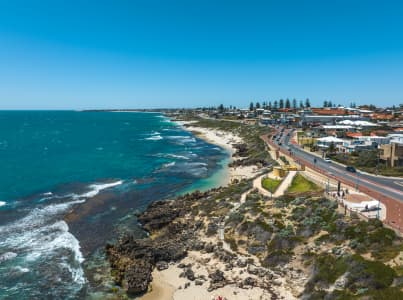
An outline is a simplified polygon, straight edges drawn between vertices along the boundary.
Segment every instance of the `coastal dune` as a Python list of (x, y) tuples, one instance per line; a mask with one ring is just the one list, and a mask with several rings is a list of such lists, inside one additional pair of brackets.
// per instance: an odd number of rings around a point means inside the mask
[[(232, 162), (236, 159), (233, 156), (237, 150), (233, 145), (244, 143), (243, 139), (239, 136), (234, 134), (231, 132), (215, 129), (194, 126), (193, 122), (177, 121), (184, 129), (189, 131), (199, 138), (204, 140), (209, 143), (214, 144), (221, 147), (225, 149), (230, 153)], [(249, 179), (255, 177), (259, 171), (259, 166), (254, 165), (250, 166), (245, 166), (229, 167), (229, 177), (225, 180), (226, 186), (234, 180)]]

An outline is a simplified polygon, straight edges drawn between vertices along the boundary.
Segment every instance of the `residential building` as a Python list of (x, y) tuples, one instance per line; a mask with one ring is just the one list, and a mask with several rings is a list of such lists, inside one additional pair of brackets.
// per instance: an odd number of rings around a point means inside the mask
[(389, 166), (393, 167), (398, 166), (403, 166), (403, 143), (396, 142), (392, 142), (389, 144), (382, 145), (379, 147), (380, 151), (380, 159), (386, 162)]

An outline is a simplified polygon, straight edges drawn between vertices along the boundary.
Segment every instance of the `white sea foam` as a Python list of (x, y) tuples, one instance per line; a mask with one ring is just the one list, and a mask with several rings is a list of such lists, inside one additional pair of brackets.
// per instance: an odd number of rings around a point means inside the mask
[[(86, 280), (81, 265), (84, 259), (80, 249), (79, 241), (70, 233), (67, 223), (62, 220), (56, 220), (59, 216), (67, 211), (73, 205), (86, 201), (82, 199), (60, 204), (54, 204), (46, 206), (42, 208), (35, 208), (27, 215), (21, 219), (6, 225), (0, 226), (0, 235), (2, 238), (0, 241), (0, 247), (12, 249), (20, 256), (24, 258), (27, 264), (29, 264), (40, 259), (45, 259), (52, 260), (55, 255), (61, 255), (59, 250), (64, 249), (69, 250), (73, 259), (73, 263), (69, 265), (69, 270), (74, 281), (80, 284), (84, 284)], [(63, 258), (66, 262), (69, 261), (67, 257)], [(14, 257), (9, 254), (8, 257)]]
[(168, 168), (174, 166), (175, 164), (175, 162), (169, 162), (171, 163), (167, 163), (163, 165), (164, 168)]
[(6, 225), (0, 226), (0, 236), (6, 236), (12, 232), (12, 235), (9, 240), (6, 238), (0, 240), (0, 246), (3, 244), (11, 243), (12, 245), (17, 244), (18, 246), (18, 240), (12, 241), (18, 234), (23, 234), (27, 231), (34, 230), (40, 228), (45, 224), (51, 220), (55, 216), (61, 214), (69, 209), (72, 205), (82, 203), (86, 201), (82, 198), (81, 200), (77, 200), (59, 204), (54, 204), (46, 206), (42, 208), (37, 208), (33, 209), (30, 213), (21, 219), (14, 222)]
[(167, 157), (175, 158), (180, 159), (189, 160), (189, 158), (185, 156), (181, 155), (169, 154), (167, 154)]
[(187, 136), (167, 136), (167, 139), (174, 140), (175, 140), (176, 143), (184, 144), (187, 143), (195, 143), (196, 141), (197, 140), (193, 137)]
[(190, 158), (186, 156), (182, 155), (173, 154), (167, 153), (159, 153), (153, 156), (168, 158), (180, 159), (185, 160), (189, 160)]
[(103, 190), (120, 185), (124, 182), (121, 180), (118, 181), (109, 183), (99, 184), (93, 184), (88, 187), (92, 189), (90, 191), (83, 194), (77, 195), (75, 195), (75, 198), (90, 198), (96, 196), (100, 192)]
[(0, 207), (3, 206), (5, 206), (7, 203), (4, 201), (0, 201)]
[(16, 266), (14, 269), (22, 273), (27, 273), (31, 270), (29, 268), (25, 268), (20, 266)]
[(17, 253), (11, 252), (7, 252), (1, 255), (0, 256), (0, 263), (14, 258), (17, 256)]
[(147, 138), (144, 139), (146, 140), (154, 140), (154, 141), (163, 139), (164, 138), (160, 135), (155, 135), (151, 136)]

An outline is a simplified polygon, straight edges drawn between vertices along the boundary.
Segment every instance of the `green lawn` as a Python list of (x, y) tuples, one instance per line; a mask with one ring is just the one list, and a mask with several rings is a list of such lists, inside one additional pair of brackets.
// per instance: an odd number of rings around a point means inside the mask
[(262, 187), (272, 193), (274, 193), (280, 184), (281, 184), (282, 180), (275, 179), (269, 178), (264, 178), (262, 181)]
[(312, 191), (320, 191), (321, 187), (308, 180), (303, 176), (299, 174), (297, 174), (294, 178), (288, 190), (289, 193), (302, 193)]

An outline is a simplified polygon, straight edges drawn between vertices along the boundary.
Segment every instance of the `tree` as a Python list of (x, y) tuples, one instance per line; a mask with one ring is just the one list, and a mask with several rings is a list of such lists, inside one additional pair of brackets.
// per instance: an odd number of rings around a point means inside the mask
[(328, 107), (332, 107), (333, 106), (331, 101), (328, 101)]
[(295, 110), (297, 107), (297, 100), (294, 98), (292, 102), (292, 106)]
[(328, 148), (328, 152), (331, 153), (335, 153), (336, 149), (335, 144), (332, 142), (331, 142)]
[(277, 109), (278, 107), (278, 102), (276, 99), (274, 102), (274, 109)]
[(267, 108), (267, 104), (264, 100), (262, 103), (262, 108), (265, 109)]
[(269, 110), (273, 109), (272, 108), (272, 103), (270, 100), (268, 106)]
[(325, 108), (328, 107), (328, 102), (326, 99), (323, 103), (323, 107)]
[(282, 99), (280, 99), (279, 104), (279, 108), (282, 109), (284, 108), (284, 100)]
[(249, 108), (250, 111), (253, 111), (254, 109), (254, 104), (255, 103), (251, 102)]
[(258, 109), (260, 108), (260, 103), (258, 102), (256, 102), (255, 108)]
[(311, 107), (309, 98), (308, 97), (305, 101), (305, 107), (310, 108)]
[(302, 100), (300, 102), (300, 108), (303, 109), (304, 109), (304, 104)]
[(285, 107), (289, 109), (291, 107), (290, 100), (287, 98), (286, 100)]
[(223, 104), (220, 104), (218, 108), (219, 112), (223, 113), (222, 112), (224, 111), (224, 107)]

